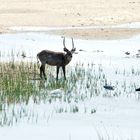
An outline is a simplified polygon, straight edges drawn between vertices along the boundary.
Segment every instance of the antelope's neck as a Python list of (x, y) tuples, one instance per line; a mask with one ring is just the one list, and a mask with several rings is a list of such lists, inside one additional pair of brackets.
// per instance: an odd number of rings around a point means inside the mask
[(65, 55), (65, 65), (69, 64), (72, 59), (72, 57), (68, 55)]

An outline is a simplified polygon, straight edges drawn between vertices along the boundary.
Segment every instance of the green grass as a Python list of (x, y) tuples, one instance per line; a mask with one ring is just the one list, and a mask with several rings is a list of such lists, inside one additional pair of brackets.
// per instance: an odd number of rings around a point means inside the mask
[(36, 64), (31, 62), (27, 63), (23, 62), (16, 62), (12, 60), (13, 61), (5, 62), (0, 62), (0, 96), (0, 124), (1, 126), (6, 125), (11, 125), (15, 122), (20, 118), (25, 115), (25, 112), (21, 110), (18, 114), (15, 113), (15, 109), (17, 105), (22, 104), (28, 104), (29, 101), (31, 97), (36, 95), (39, 90), (36, 85), (35, 82), (33, 82), (38, 76), (38, 69)]
[(35, 65), (32, 63), (25, 63), (21, 62), (19, 63), (10, 62), (6, 63), (0, 63), (0, 77), (1, 75), (0, 82), (1, 100), (2, 102), (6, 102), (7, 104), (11, 103), (20, 102), (28, 102), (30, 96), (35, 92), (36, 92), (36, 88), (34, 84), (31, 82), (31, 78), (35, 78), (35, 74), (37, 73), (37, 69)]
[[(0, 124), (1, 126), (6, 125), (11, 125), (18, 121), (18, 120), (24, 116), (26, 116), (26, 110), (25, 112), (22, 106), (21, 107), (21, 111), (18, 112), (20, 113), (14, 113), (15, 111), (16, 106), (20, 104), (24, 104), (28, 105), (28, 104), (31, 98), (35, 103), (46, 102), (52, 103), (55, 101), (53, 96), (47, 96), (51, 93), (50, 92), (56, 89), (62, 89), (63, 93), (62, 97), (59, 101), (69, 104), (69, 111), (75, 113), (79, 111), (77, 104), (79, 102), (92, 98), (92, 96), (96, 96), (100, 94), (99, 86), (97, 85), (103, 85), (105, 80), (105, 76), (101, 68), (98, 68), (98, 72), (96, 71), (95, 70), (95, 66), (93, 65), (92, 64), (85, 68), (83, 64), (77, 64), (73, 67), (67, 66), (67, 72), (66, 70), (67, 76), (67, 80), (64, 80), (63, 74), (61, 70), (58, 81), (57, 82), (55, 78), (56, 76), (56, 69), (57, 68), (48, 66), (46, 69), (47, 80), (41, 80), (39, 76), (39, 69), (37, 65), (37, 63), (31, 62), (15, 62), (13, 58), (11, 61), (7, 62), (0, 62), (0, 95), (1, 93), (0, 100)], [(55, 112), (66, 112), (67, 109), (63, 109), (63, 107), (58, 108)], [(6, 110), (10, 108), (10, 111)]]

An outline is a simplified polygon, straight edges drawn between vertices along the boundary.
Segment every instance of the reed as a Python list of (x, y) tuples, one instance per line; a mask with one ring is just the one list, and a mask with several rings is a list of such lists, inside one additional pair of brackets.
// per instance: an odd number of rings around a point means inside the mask
[[(112, 94), (114, 98), (123, 95), (130, 95), (138, 85), (135, 83), (131, 83), (126, 79), (131, 76), (139, 76), (139, 71), (134, 68), (128, 73), (126, 69), (122, 70), (122, 71), (118, 69), (114, 69), (114, 76), (125, 78), (121, 81), (118, 79), (115, 80), (107, 78), (105, 73), (103, 67), (100, 65), (87, 64), (87, 65), (79, 63), (72, 66), (67, 66), (67, 80), (63, 80), (63, 73), (61, 72), (59, 76), (59, 80), (57, 82), (55, 78), (56, 72), (55, 67), (46, 67), (46, 71), (47, 79), (45, 80), (40, 79), (39, 74), (39, 69), (36, 62), (31, 61), (29, 62), (19, 61), (21, 62), (16, 62), (13, 56), (10, 61), (4, 62), (0, 62), (0, 113), (0, 126), (9, 125), (13, 125), (18, 122), (26, 116), (28, 122), (34, 120), (37, 122), (39, 114), (33, 112), (28, 110), (27, 107), (28, 105), (29, 109), (31, 104), (40, 104), (42, 101), (46, 104), (53, 104), (53, 112), (58, 113), (76, 113), (80, 112), (93, 114), (96, 113), (96, 108), (94, 106), (90, 107), (84, 103), (93, 100), (95, 96), (104, 95), (107, 97), (109, 93), (106, 92), (103, 88), (104, 84), (107, 83), (115, 84), (115, 91), (112, 91), (111, 96)], [(52, 92), (58, 89), (60, 94)], [(47, 116), (51, 116), (48, 113), (45, 117), (48, 118)], [(81, 107), (81, 104), (85, 104), (84, 107)], [(18, 111), (16, 110), (18, 105)], [(54, 105), (58, 102), (59, 104)]]
[(3, 100), (3, 102), (7, 102), (7, 104), (11, 103), (20, 102), (28, 102), (29, 98), (36, 90), (35, 86), (32, 81), (33, 78), (36, 78), (37, 68), (34, 63), (17, 62), (12, 61), (4, 63), (0, 62), (0, 77), (1, 75), (0, 82), (1, 100)]

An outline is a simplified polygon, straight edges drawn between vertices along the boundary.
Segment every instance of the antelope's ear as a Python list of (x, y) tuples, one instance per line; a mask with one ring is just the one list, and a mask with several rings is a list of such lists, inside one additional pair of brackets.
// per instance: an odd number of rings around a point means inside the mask
[(72, 48), (71, 53), (74, 53), (76, 50), (76, 48)]
[(66, 52), (70, 51), (65, 47), (62, 49)]

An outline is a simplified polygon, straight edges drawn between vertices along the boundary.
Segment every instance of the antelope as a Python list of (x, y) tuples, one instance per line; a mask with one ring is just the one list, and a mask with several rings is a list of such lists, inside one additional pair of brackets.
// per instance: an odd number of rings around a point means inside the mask
[[(63, 39), (63, 43), (64, 49), (63, 47), (64, 52), (56, 52), (48, 50), (44, 50), (38, 53), (37, 55), (37, 59), (39, 59), (41, 63), (40, 70), (40, 76), (41, 80), (43, 78), (42, 75), (42, 73), (46, 81), (45, 67), (45, 64), (47, 64), (51, 66), (56, 66), (56, 80), (58, 80), (59, 68), (62, 67), (64, 78), (66, 81), (66, 76), (65, 67), (68, 63), (69, 64), (72, 59), (72, 55), (76, 50), (76, 48), (74, 48), (74, 43), (73, 38), (71, 38), (72, 40), (72, 49), (70, 50), (67, 49), (65, 45), (65, 36)], [(65, 52), (67, 53), (64, 53)]]

